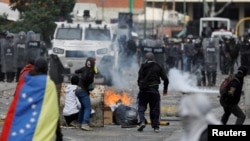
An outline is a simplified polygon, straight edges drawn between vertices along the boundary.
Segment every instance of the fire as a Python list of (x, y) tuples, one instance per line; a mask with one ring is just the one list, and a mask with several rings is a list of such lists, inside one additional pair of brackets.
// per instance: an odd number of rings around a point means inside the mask
[(106, 90), (104, 96), (104, 102), (106, 106), (117, 105), (115, 104), (119, 101), (121, 101), (122, 104), (129, 106), (131, 103), (131, 98), (126, 92), (122, 92), (122, 94), (119, 94), (114, 91), (115, 90), (110, 89), (108, 90)]

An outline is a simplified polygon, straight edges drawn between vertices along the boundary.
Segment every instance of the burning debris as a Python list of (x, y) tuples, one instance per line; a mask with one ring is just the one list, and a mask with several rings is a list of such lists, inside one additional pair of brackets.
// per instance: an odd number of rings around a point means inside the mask
[(127, 128), (136, 127), (137, 123), (138, 125), (137, 116), (137, 110), (129, 105), (131, 105), (131, 98), (126, 92), (122, 92), (121, 94), (116, 93), (114, 90), (110, 89), (108, 90), (106, 90), (104, 96), (104, 101), (105, 105), (110, 107), (112, 112), (113, 112), (113, 122), (117, 125), (121, 125), (122, 128)]
[(132, 105), (131, 104), (131, 97), (125, 92), (124, 91), (120, 94), (115, 92), (116, 91), (112, 89), (108, 89), (107, 91), (106, 89), (104, 96), (104, 100), (105, 106), (106, 106), (110, 107), (113, 112), (116, 108), (117, 107), (121, 104), (128, 106)]

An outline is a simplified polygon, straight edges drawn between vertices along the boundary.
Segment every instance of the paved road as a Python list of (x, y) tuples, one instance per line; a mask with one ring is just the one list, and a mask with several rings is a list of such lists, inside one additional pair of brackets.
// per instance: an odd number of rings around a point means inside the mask
[[(169, 91), (168, 95), (162, 98), (162, 107), (163, 112), (161, 116), (162, 120), (168, 121), (170, 125), (162, 125), (160, 128), (160, 133), (154, 133), (152, 128), (148, 124), (143, 132), (137, 132), (137, 128), (122, 128), (118, 125), (104, 125), (104, 127), (94, 128), (94, 131), (84, 131), (80, 129), (74, 129), (64, 128), (62, 129), (64, 136), (64, 141), (133, 141), (179, 141), (181, 136), (182, 130), (180, 119), (177, 115), (176, 107), (178, 107), (180, 100), (183, 95), (184, 94), (179, 92), (173, 91)], [(11, 98), (13, 94), (16, 83), (6, 83), (0, 82), (0, 115), (3, 116), (7, 110), (7, 109), (12, 98)], [(223, 111), (219, 104), (218, 97), (218, 93), (207, 93), (207, 94), (211, 100), (213, 107), (212, 111), (219, 119), (223, 112)], [(230, 119), (229, 123), (233, 124), (236, 119), (232, 116)], [(244, 98), (243, 96), (240, 106), (244, 109)], [(217, 87), (207, 88), (205, 89), (214, 90), (218, 90), (218, 85)], [(244, 124), (250, 124), (250, 119), (248, 118)], [(217, 78), (220, 82), (223, 78), (223, 76)], [(171, 110), (164, 108), (173, 106)], [(2, 127), (2, 123), (1, 121), (0, 130)], [(134, 90), (134, 97), (136, 93)]]

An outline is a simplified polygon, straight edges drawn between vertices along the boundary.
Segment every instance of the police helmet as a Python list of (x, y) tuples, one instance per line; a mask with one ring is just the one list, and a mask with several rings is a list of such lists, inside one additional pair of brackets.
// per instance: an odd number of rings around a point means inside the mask
[(187, 42), (193, 42), (193, 35), (189, 34), (187, 37)]
[(35, 32), (33, 31), (29, 31), (28, 30), (27, 35), (28, 40), (35, 40), (36, 36)]
[(9, 39), (13, 39), (14, 38), (14, 34), (9, 32), (8, 31), (6, 38)]
[(194, 38), (192, 34), (190, 34), (186, 37), (189, 39), (193, 39)]
[(201, 39), (197, 38), (196, 40), (195, 38), (195, 44), (200, 44), (201, 43)]
[(21, 39), (25, 38), (26, 34), (24, 31), (20, 31), (18, 34), (19, 38)]
[(1, 29), (0, 36), (1, 36), (5, 38), (6, 38), (9, 33), (9, 31), (4, 29), (2, 31)]
[(19, 36), (25, 36), (27, 34), (23, 31), (20, 31), (19, 34)]
[(167, 42), (169, 38), (168, 34), (167, 36), (166, 34), (163, 38), (163, 41)]

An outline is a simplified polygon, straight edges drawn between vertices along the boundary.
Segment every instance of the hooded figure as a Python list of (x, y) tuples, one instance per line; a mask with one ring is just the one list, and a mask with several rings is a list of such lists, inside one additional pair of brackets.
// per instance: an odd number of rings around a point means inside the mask
[(221, 118), (221, 122), (225, 125), (226, 125), (228, 121), (231, 114), (232, 114), (237, 118), (235, 122), (236, 125), (241, 125), (244, 123), (246, 116), (238, 104), (239, 104), (241, 98), (243, 85), (244, 85), (244, 78), (247, 74), (248, 69), (244, 66), (240, 66), (238, 69), (238, 71), (235, 75), (235, 77), (229, 84), (229, 89), (228, 93), (230, 100), (230, 102), (226, 102), (222, 100), (224, 99), (220, 99), (220, 104), (222, 105), (224, 112), (224, 113)]
[(181, 140), (182, 141), (207, 141), (207, 126), (210, 125), (217, 125), (221, 124), (219, 120), (217, 120), (215, 116), (211, 113), (212, 106), (206, 95), (202, 94), (192, 94), (194, 95), (189, 95), (182, 98), (181, 101), (179, 109), (179, 114), (182, 120), (183, 130), (183, 134)]
[(88, 92), (94, 89), (93, 84), (95, 72), (95, 59), (91, 57), (90, 57), (86, 59), (85, 66), (74, 72), (76, 73), (80, 73), (80, 77), (79, 81), (78, 86), (75, 93), (81, 104), (81, 108), (79, 112), (78, 119), (78, 123), (80, 123), (80, 128), (83, 130), (89, 131), (94, 130), (88, 125), (89, 123), (89, 121), (91, 113), (91, 109), (90, 92)]
[(165, 72), (164, 68), (156, 62), (154, 61), (155, 59), (154, 55), (152, 52), (148, 52), (145, 56), (146, 61), (140, 67), (138, 74), (138, 78), (137, 80), (139, 88), (139, 92), (137, 97), (138, 117), (139, 127), (137, 130), (141, 132), (146, 126), (147, 120), (145, 117), (145, 112), (149, 104), (150, 114), (151, 126), (154, 130), (154, 132), (158, 133), (159, 131), (160, 111), (160, 104), (161, 100), (159, 90), (159, 86), (161, 83), (161, 79), (163, 82), (163, 96), (167, 95), (167, 93), (169, 81)]
[(95, 71), (95, 59), (93, 57), (89, 57), (89, 59), (88, 57), (85, 63), (85, 66), (75, 71), (75, 73), (80, 74), (80, 78), (78, 86), (82, 88), (83, 90), (87, 90), (88, 92), (88, 87), (92, 84), (94, 80), (94, 76), (96, 72)]

